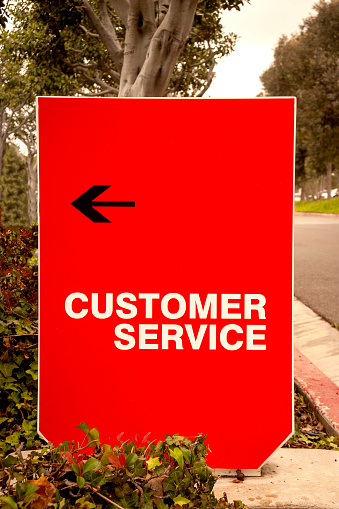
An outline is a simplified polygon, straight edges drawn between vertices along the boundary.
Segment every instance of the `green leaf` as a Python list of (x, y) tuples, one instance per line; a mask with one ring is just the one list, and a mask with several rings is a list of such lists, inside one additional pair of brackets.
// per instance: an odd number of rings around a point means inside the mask
[(61, 451), (70, 452), (70, 445), (73, 443), (70, 441), (66, 441), (66, 440), (59, 444), (58, 448), (57, 446), (57, 451), (59, 452)]
[(75, 463), (74, 462), (71, 466), (72, 469), (77, 476), (79, 476), (80, 475), (79, 466)]
[(9, 505), (10, 506), (14, 509), (18, 509), (18, 507), (16, 503), (13, 498), (6, 496), (2, 496), (1, 498), (0, 496), (0, 501), (2, 501)]
[(94, 458), (90, 458), (83, 464), (82, 469), (82, 474), (97, 469), (101, 462)]
[(174, 450), (169, 449), (170, 454), (177, 462), (180, 468), (184, 469), (184, 459), (182, 451), (177, 447), (175, 447)]
[(81, 430), (87, 435), (89, 434), (89, 426), (84, 422), (82, 422), (78, 425), (74, 427), (77, 428)]
[(168, 509), (169, 506), (166, 504), (161, 500), (160, 499), (157, 503), (157, 509)]
[(12, 433), (12, 435), (6, 437), (5, 443), (6, 442), (13, 446), (13, 447), (17, 447), (19, 445), (20, 439), (20, 432), (17, 431), (17, 432)]
[(138, 459), (138, 457), (135, 453), (131, 453), (127, 456), (126, 461), (126, 467), (129, 469), (133, 466)]
[(28, 481), (24, 483), (18, 483), (17, 482), (16, 489), (19, 499), (21, 499), (27, 496), (31, 495), (39, 489), (39, 486), (33, 485), (29, 482)]
[(188, 463), (189, 465), (191, 462), (191, 455), (190, 451), (186, 448), (182, 447), (181, 450), (184, 457)]
[(169, 436), (171, 435), (166, 435), (166, 442), (170, 445), (172, 445), (179, 441), (180, 442), (184, 440), (184, 437), (176, 434), (177, 435)]
[(38, 372), (31, 369), (27, 370), (26, 369), (26, 373), (31, 375), (33, 379), (33, 380), (37, 380), (38, 378)]
[(81, 476), (77, 476), (77, 484), (80, 489), (83, 488), (86, 482), (84, 478)]
[(102, 457), (101, 458), (101, 464), (104, 466), (108, 464), (109, 462), (108, 455), (109, 457), (111, 453), (112, 455), (112, 450), (111, 446), (107, 444), (103, 444), (104, 453)]
[(6, 459), (2, 460), (3, 466), (6, 468), (8, 468), (14, 465), (18, 462), (18, 458), (15, 457), (11, 455), (9, 455)]
[(83, 496), (75, 501), (75, 506), (80, 508), (81, 509), (85, 508), (86, 509), (93, 509), (98, 506), (97, 505), (87, 500), (85, 496)]
[(12, 372), (15, 368), (19, 367), (14, 363), (10, 362), (5, 362), (0, 365), (0, 370), (6, 378), (12, 376)]
[(173, 499), (174, 503), (179, 505), (182, 506), (186, 504), (190, 503), (190, 500), (186, 498), (181, 496), (182, 495), (179, 495)]
[(156, 466), (160, 466), (161, 464), (160, 458), (158, 457), (154, 457), (156, 458), (151, 458), (148, 460), (146, 462), (147, 465), (149, 470), (153, 470)]
[(26, 390), (27, 391), (25, 391), (21, 394), (21, 398), (27, 400), (33, 400), (33, 398), (31, 394), (31, 393)]
[(97, 429), (98, 428), (92, 428), (87, 434), (89, 438), (90, 441), (96, 440), (99, 445), (100, 442), (99, 433)]

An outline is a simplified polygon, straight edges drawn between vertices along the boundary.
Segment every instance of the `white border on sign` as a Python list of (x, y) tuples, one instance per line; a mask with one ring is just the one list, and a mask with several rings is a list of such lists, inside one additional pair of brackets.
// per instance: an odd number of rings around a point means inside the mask
[[(292, 204), (292, 282), (291, 309), (291, 337), (292, 335), (291, 348), (292, 376), (291, 396), (292, 412), (292, 430), (290, 434), (256, 470), (247, 470), (248, 476), (252, 472), (256, 476), (266, 462), (270, 460), (271, 456), (289, 440), (293, 435), (295, 431), (294, 416), (294, 319), (293, 321), (294, 313), (294, 198), (295, 176), (296, 129), (296, 111), (297, 101), (296, 97), (288, 96), (277, 96), (275, 97), (233, 98), (208, 98), (186, 97), (183, 99), (211, 101), (242, 101), (286, 99), (294, 99), (294, 137), (293, 160), (293, 186), (292, 191), (293, 195)], [(38, 211), (38, 302), (40, 305), (40, 198), (39, 175), (39, 98), (70, 99), (80, 99), (84, 100), (96, 98), (94, 97), (52, 96), (36, 96), (36, 103), (37, 157)], [(37, 433), (44, 441), (49, 442), (40, 431), (40, 306), (39, 304), (38, 345), (38, 395), (37, 402), (38, 406), (37, 411)], [(171, 100), (180, 98), (156, 97), (116, 97), (120, 99), (138, 100), (143, 99)], [(112, 97), (98, 97), (95, 99), (106, 100), (112, 100)], [(213, 469), (216, 471), (225, 471), (225, 469)]]

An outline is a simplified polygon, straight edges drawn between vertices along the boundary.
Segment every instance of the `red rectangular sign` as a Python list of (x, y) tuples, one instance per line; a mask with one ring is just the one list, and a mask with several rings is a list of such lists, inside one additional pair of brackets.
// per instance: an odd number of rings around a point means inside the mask
[(56, 98), (38, 98), (40, 229), (40, 353), (39, 432), (54, 443), (79, 437), (74, 427), (82, 421), (98, 428), (102, 437), (114, 439), (122, 431), (126, 437), (151, 433), (150, 439), (161, 439), (167, 432), (190, 436), (207, 432), (210, 449), (208, 463), (215, 468), (257, 469), (293, 431), (292, 339), (293, 188), (295, 99), (291, 98), (249, 99), (244, 100)]

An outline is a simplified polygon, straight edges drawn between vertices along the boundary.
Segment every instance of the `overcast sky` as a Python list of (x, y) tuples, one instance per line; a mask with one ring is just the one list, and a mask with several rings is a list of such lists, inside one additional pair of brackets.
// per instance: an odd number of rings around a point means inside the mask
[(221, 61), (216, 68), (216, 79), (204, 97), (238, 98), (255, 97), (261, 90), (259, 75), (267, 68), (273, 59), (273, 49), (282, 33), (288, 35), (297, 31), (303, 19), (315, 12), (311, 10), (316, 0), (251, 0), (250, 4), (246, 4), (239, 10), (226, 11), (223, 16), (223, 22), (226, 33), (233, 32), (240, 36), (233, 53)]

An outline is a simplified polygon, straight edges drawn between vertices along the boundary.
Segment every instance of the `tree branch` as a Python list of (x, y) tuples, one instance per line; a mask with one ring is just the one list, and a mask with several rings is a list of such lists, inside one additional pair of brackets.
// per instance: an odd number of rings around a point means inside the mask
[(195, 96), (198, 97), (202, 97), (206, 92), (209, 88), (212, 82), (213, 78), (213, 71), (216, 64), (214, 57), (212, 57), (211, 62), (209, 68), (207, 80), (206, 84), (204, 86), (200, 92)]
[(81, 29), (85, 32), (85, 34), (90, 36), (93, 37), (99, 38), (99, 35), (91, 32), (84, 26), (83, 25), (79, 25)]
[(125, 27), (127, 27), (128, 19), (128, 14), (130, 6), (129, 1), (127, 0), (108, 0), (111, 6), (115, 11), (121, 20)]
[(118, 85), (120, 82), (120, 74), (112, 69), (104, 62), (101, 66), (104, 72), (105, 72), (112, 77), (112, 78)]
[(157, 22), (157, 24), (159, 27), (168, 11), (170, 4), (171, 0), (160, 0), (159, 3), (159, 12)]
[(130, 90), (137, 79), (145, 61), (149, 46), (156, 29), (154, 10), (154, 4), (153, 0), (131, 0), (125, 42), (124, 59), (124, 63), (121, 75), (120, 88), (120, 95), (125, 96), (130, 95)]
[(108, 33), (112, 39), (116, 41), (122, 52), (122, 49), (116, 33), (116, 31), (113, 25), (107, 9), (107, 0), (97, 0), (98, 6), (99, 8), (102, 21)]
[(164, 96), (171, 76), (180, 54), (185, 44), (193, 23), (195, 11), (199, 0), (171, 0), (170, 7), (163, 21), (153, 36), (144, 65), (133, 86), (127, 91), (127, 95), (132, 96), (144, 97), (157, 96)]
[(101, 40), (105, 46), (108, 52), (116, 66), (118, 70), (121, 70), (123, 62), (123, 52), (120, 43), (117, 38), (115, 33), (115, 38), (112, 37), (112, 35), (103, 24), (92, 8), (87, 0), (82, 0), (84, 8), (90, 22), (99, 35)]
[(110, 86), (101, 79), (99, 77), (97, 73), (93, 77), (86, 72), (86, 71), (82, 70), (82, 73), (89, 83), (99, 85), (102, 89), (102, 93), (105, 94), (110, 92), (111, 93), (115, 95), (118, 95), (119, 90)]
[(111, 92), (111, 90), (107, 89), (101, 92), (95, 93), (86, 93), (80, 90), (77, 90), (77, 93), (85, 97), (102, 97), (106, 95), (113, 96), (111, 95), (117, 96), (118, 94), (118, 89), (112, 89), (116, 91), (116, 93)]
[[(26, 94), (26, 95), (23, 100), (18, 106), (11, 110), (9, 117), (6, 122), (7, 124), (6, 128), (4, 130), (3, 135), (5, 139), (11, 134), (15, 133), (18, 129), (13, 130), (10, 128), (12, 123), (14, 114), (21, 110), (25, 105), (30, 96), (30, 94)], [(20, 127), (25, 124), (28, 119), (27, 117), (20, 126)]]
[(28, 116), (24, 118), (20, 124), (16, 127), (8, 131), (8, 135), (15, 134), (33, 117), (35, 113), (35, 112), (34, 108), (28, 115)]
[(87, 64), (86, 64), (82, 62), (71, 63), (70, 61), (65, 59), (65, 63), (67, 63), (67, 65), (74, 68), (75, 69), (81, 70), (86, 69), (93, 69), (97, 68), (97, 64), (94, 62)]

